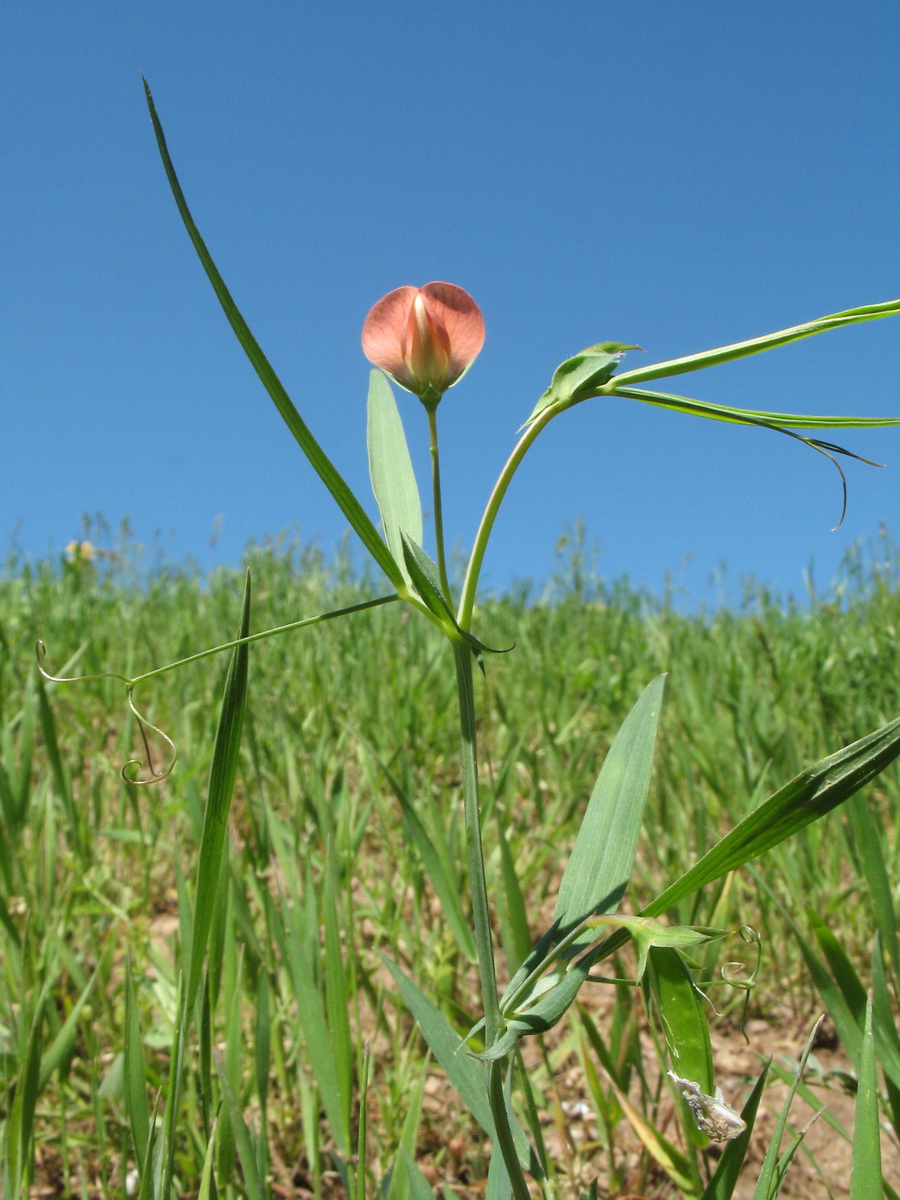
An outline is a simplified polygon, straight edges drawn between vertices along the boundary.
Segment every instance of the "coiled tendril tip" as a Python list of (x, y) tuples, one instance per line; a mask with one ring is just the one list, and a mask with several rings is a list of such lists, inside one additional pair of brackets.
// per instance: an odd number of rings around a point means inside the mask
[[(139, 711), (133, 701), (133, 685), (128, 685), (127, 690), (127, 703), (137, 722), (144, 749), (147, 767), (150, 772), (150, 778), (140, 779), (137, 774), (144, 765), (140, 759), (134, 758), (128, 760), (122, 767), (121, 776), (129, 784), (140, 786), (161, 782), (171, 774), (177, 761), (178, 753), (174, 741), (162, 730), (147, 720)], [(153, 757), (148, 736), (148, 730), (162, 738), (171, 750), (171, 759), (164, 769), (157, 770), (153, 762)]]

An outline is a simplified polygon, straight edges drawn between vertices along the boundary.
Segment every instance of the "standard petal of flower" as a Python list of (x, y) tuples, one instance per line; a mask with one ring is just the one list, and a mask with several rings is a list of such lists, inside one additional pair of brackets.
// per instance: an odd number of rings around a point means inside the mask
[(396, 289), (385, 296), (373, 306), (365, 320), (362, 333), (362, 349), (369, 361), (384, 370), (405, 387), (411, 387), (413, 383), (404, 361), (403, 346), (409, 314), (419, 289), (410, 284)]
[(440, 321), (446, 331), (450, 350), (450, 362), (447, 372), (448, 386), (455, 382), (476, 358), (483, 346), (485, 338), (485, 327), (483, 317), (477, 305), (470, 295), (458, 286), (444, 282), (431, 282), (421, 289), (432, 315)]

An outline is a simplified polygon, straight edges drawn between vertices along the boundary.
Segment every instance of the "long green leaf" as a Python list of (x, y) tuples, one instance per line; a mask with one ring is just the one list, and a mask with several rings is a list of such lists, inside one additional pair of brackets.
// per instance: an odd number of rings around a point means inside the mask
[(900, 417), (877, 418), (829, 415), (777, 413), (761, 410), (744, 409), (665, 392), (627, 386), (621, 386), (615, 390), (615, 395), (640, 401), (656, 406), (683, 413), (731, 423), (749, 424), (786, 431), (793, 429), (807, 429), (826, 430), (844, 428), (874, 428), (900, 424)]
[(755, 338), (625, 372), (614, 377), (604, 389), (611, 392), (622, 386), (698, 370), (739, 359), (833, 329), (852, 324), (900, 314), (900, 299), (877, 304), (868, 305), (846, 310)]
[(353, 1042), (350, 1020), (351, 1009), (347, 986), (347, 973), (342, 956), (340, 924), (337, 907), (334, 852), (329, 845), (325, 868), (325, 883), (323, 899), (323, 911), (325, 938), (325, 977), (326, 1009), (335, 1073), (340, 1094), (342, 1124), (345, 1144), (351, 1145), (351, 1116), (353, 1081)]
[[(815, 910), (807, 907), (807, 915), (817, 940), (855, 1028), (844, 1035), (839, 1028), (843, 1040), (846, 1035), (846, 1047), (859, 1071), (859, 1066), (867, 997), (865, 989), (847, 954), (832, 931)], [(886, 1075), (896, 1088), (900, 1089), (900, 1053), (895, 1023), (875, 1020), (875, 1036), (878, 1056)], [(881, 943), (877, 939), (873, 950), (881, 954)], [(829, 993), (822, 991), (823, 999), (827, 1000)]]
[(883, 727), (805, 769), (776, 792), (740, 822), (686, 873), (643, 910), (641, 915), (657, 916), (684, 897), (766, 852), (809, 824), (824, 816), (868, 783), (900, 755), (900, 717)]
[(257, 1172), (256, 1159), (249, 1131), (244, 1120), (238, 1097), (226, 1068), (218, 1051), (214, 1051), (214, 1055), (225, 1108), (232, 1126), (242, 1167), (244, 1187), (249, 1200), (264, 1200), (265, 1194)]
[(42, 1055), (39, 1082), (39, 1092), (43, 1092), (52, 1075), (71, 1054), (76, 1039), (77, 1029), (84, 1008), (103, 969), (108, 973), (110, 966), (111, 954), (105, 953), (103, 962), (96, 967), (62, 1026), (56, 1034), (50, 1046)]
[[(655, 742), (665, 677), (660, 675), (648, 685), (618, 731), (605, 759), (560, 883), (554, 915), (559, 937), (563, 937), (590, 915), (614, 912), (623, 896), (634, 862), (650, 780)], [(596, 935), (589, 931), (584, 937), (592, 941)]]
[(525, 900), (512, 853), (502, 822), (498, 821), (497, 833), (500, 864), (500, 877), (502, 884), (497, 896), (498, 917), (500, 925), (502, 942), (507, 962), (507, 967), (511, 974), (516, 972), (527, 956), (531, 946), (531, 941)]
[(382, 959), (401, 993), (404, 1001), (419, 1027), (430, 1049), (461, 1097), (466, 1107), (491, 1138), (495, 1136), (494, 1124), (486, 1091), (484, 1070), (468, 1051), (462, 1040), (446, 1018), (419, 988), (398, 966), (382, 955)]
[(383, 372), (374, 369), (370, 376), (367, 436), (370, 476), (374, 495), (380, 512), (386, 541), (393, 557), (409, 582), (411, 582), (405, 563), (401, 533), (405, 533), (419, 546), (423, 540), (423, 524), (420, 497), (399, 410), (392, 390)]
[[(665, 678), (663, 674), (648, 685), (621, 726), (607, 754), (561, 881), (551, 930), (541, 938), (506, 988), (501, 1006), (508, 1013), (509, 1004), (529, 976), (539, 975), (553, 946), (576, 929), (589, 915), (614, 912), (621, 900), (633, 866), (651, 774), (654, 747)], [(525, 1012), (517, 1011), (484, 1055), (489, 1060), (504, 1056), (525, 1035), (550, 1030), (572, 1005), (590, 967), (583, 962), (558, 977)], [(565, 948), (566, 959), (597, 937), (596, 930), (586, 930)]]
[(169, 183), (184, 225), (225, 314), (240, 344), (283, 419), (317, 473), (378, 565), (397, 588), (404, 587), (403, 575), (374, 525), (345, 481), (320, 446), (303, 420), (234, 302), (203, 240), (190, 212), (173, 166), (149, 87), (144, 80), (146, 96), (160, 154)]
[(382, 1192), (385, 1200), (408, 1200), (410, 1193), (410, 1180), (406, 1172), (399, 1169), (401, 1159), (404, 1154), (410, 1157), (415, 1154), (422, 1117), (422, 1105), (427, 1074), (426, 1066), (429, 1061), (426, 1057), (425, 1064), (404, 1093), (407, 1108), (400, 1135), (394, 1170), (390, 1174), (390, 1181), (386, 1193)]
[[(403, 1164), (411, 1200), (434, 1200), (435, 1194), (432, 1187), (406, 1147), (401, 1145), (397, 1160), (397, 1166)], [(395, 1181), (392, 1177), (392, 1186)]]
[(481, 1057), (490, 1062), (504, 1057), (527, 1035), (546, 1032), (559, 1022), (574, 1002), (581, 987), (587, 979), (590, 967), (589, 955), (575, 963), (565, 973), (545, 977), (538, 986), (545, 984), (551, 985), (526, 1011), (507, 1017), (501, 1034), (484, 1052)]
[[(900, 1033), (897, 1026), (895, 1006), (888, 985), (884, 950), (880, 934), (876, 933), (873, 943), (871, 961), (871, 974), (873, 1005), (873, 1025), (875, 1032), (877, 1057), (884, 1063), (892, 1060), (896, 1062), (900, 1061)], [(885, 1082), (889, 1109), (894, 1130), (900, 1130), (900, 1087), (893, 1076), (885, 1069)]]
[[(285, 922), (279, 916), (270, 897), (265, 897), (269, 913), (269, 926), (279, 940), (286, 959), (310, 1066), (332, 1134), (341, 1154), (346, 1157), (352, 1152), (343, 1099), (344, 1088), (339, 1079), (336, 1058), (311, 955), (318, 952), (318, 940), (313, 947), (304, 941), (294, 921)], [(282, 897), (281, 909), (286, 908), (286, 900)]]
[(714, 1091), (713, 1062), (708, 1018), (703, 999), (682, 956), (673, 947), (650, 947), (648, 958), (647, 987), (652, 997), (673, 1070), (680, 1078), (698, 1084), (701, 1092), (711, 1096)]

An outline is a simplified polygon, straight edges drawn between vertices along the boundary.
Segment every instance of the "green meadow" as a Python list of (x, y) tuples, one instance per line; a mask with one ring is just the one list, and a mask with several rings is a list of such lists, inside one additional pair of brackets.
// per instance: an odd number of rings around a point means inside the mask
[[(183, 1040), (172, 1184), (179, 1197), (481, 1197), (491, 1145), (430, 1053), (386, 961), (403, 970), (462, 1039), (479, 1019), (459, 765), (459, 732), (451, 650), (433, 625), (410, 607), (393, 604), (251, 644), (246, 709), (202, 982)], [(138, 684), (131, 699), (145, 721), (143, 734), (116, 673), (131, 678), (237, 636), (246, 567), (252, 580), (251, 633), (366, 600), (381, 590), (350, 561), (286, 539), (248, 548), (243, 568), (209, 573), (146, 556), (126, 539), (92, 560), (8, 561), (0, 582), (0, 1117), (5, 1197), (152, 1195), (155, 1134), (164, 1120), (184, 970), (204, 878), (197, 876), (208, 783), (229, 653), (202, 659)], [(688, 612), (623, 583), (604, 583), (578, 536), (568, 539), (551, 582), (481, 602), (478, 635), (498, 650), (476, 674), (484, 846), (498, 974), (504, 983), (552, 920), (554, 894), (611, 738), (651, 679), (668, 673), (643, 834), (622, 909), (635, 914), (765, 798), (804, 768), (900, 715), (900, 553), (886, 532), (848, 553), (840, 576), (822, 596), (781, 598), (750, 582), (732, 607)], [(769, 1056), (772, 1060), (759, 1111), (778, 1114), (818, 1015), (826, 1012), (796, 1094), (818, 1110), (825, 1137), (790, 1148), (809, 1117), (789, 1113), (780, 1152), (793, 1154), (784, 1194), (846, 1195), (867, 990), (874, 992), (883, 1168), (896, 1187), (900, 1057), (895, 1030), (900, 859), (900, 775), (896, 762), (847, 802), (753, 862), (670, 907), (665, 922), (727, 931), (691, 952), (709, 1001), (716, 1077), (739, 1110)], [(678, 1120), (628, 944), (601, 966), (607, 983), (587, 983), (563, 1023), (520, 1044), (530, 1093), (516, 1098), (556, 1196), (707, 1196), (719, 1150)], [(46, 644), (45, 671), (81, 682), (49, 683), (36, 670), (35, 639)], [(755, 1185), (767, 1141), (746, 1168)]]

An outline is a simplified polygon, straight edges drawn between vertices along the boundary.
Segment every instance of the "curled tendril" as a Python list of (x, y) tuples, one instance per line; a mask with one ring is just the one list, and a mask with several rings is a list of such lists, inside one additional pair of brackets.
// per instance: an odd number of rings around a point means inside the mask
[[(46, 681), (58, 684), (83, 682), (102, 679), (115, 679), (125, 684), (127, 704), (137, 723), (143, 745), (146, 763), (137, 758), (130, 759), (122, 766), (121, 775), (124, 781), (135, 786), (144, 786), (162, 781), (172, 773), (178, 757), (177, 747), (172, 739), (161, 729), (150, 722), (137, 708), (133, 700), (133, 693), (136, 681), (115, 672), (105, 672), (69, 677), (52, 675), (44, 668), (43, 661), (47, 655), (45, 643), (39, 638), (36, 642), (36, 654), (38, 671)], [(169, 747), (171, 754), (170, 761), (163, 769), (157, 770), (154, 764), (148, 733), (158, 735)], [(139, 778), (139, 773), (146, 766), (150, 773), (150, 778)]]
[[(128, 685), (127, 690), (127, 699), (128, 705), (137, 722), (144, 748), (146, 759), (146, 765), (150, 772), (150, 778), (142, 779), (137, 776), (144, 764), (137, 758), (130, 759), (122, 766), (121, 775), (126, 782), (136, 786), (142, 786), (162, 781), (170, 775), (177, 761), (178, 753), (175, 743), (164, 731), (150, 722), (136, 707), (133, 700), (133, 685)], [(171, 755), (170, 762), (161, 770), (157, 770), (154, 766), (148, 735), (149, 730), (163, 739), (170, 749)]]

